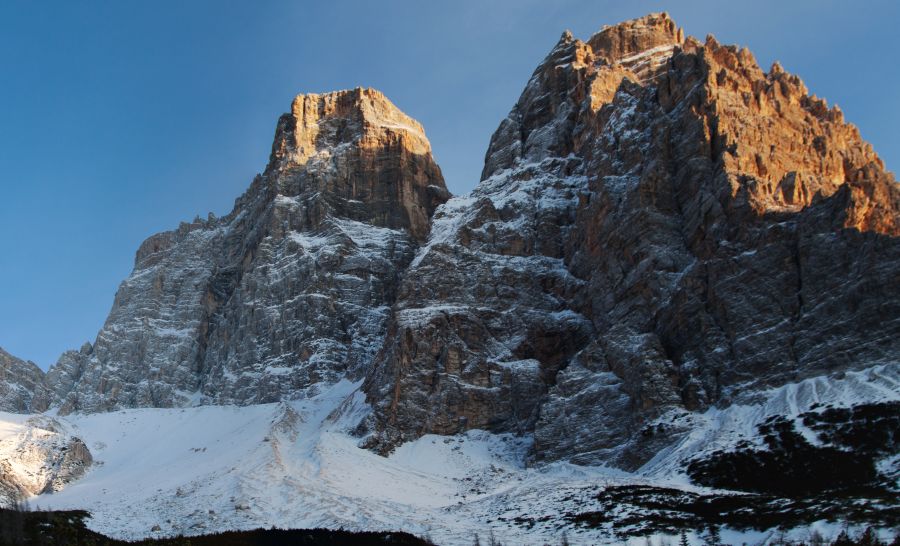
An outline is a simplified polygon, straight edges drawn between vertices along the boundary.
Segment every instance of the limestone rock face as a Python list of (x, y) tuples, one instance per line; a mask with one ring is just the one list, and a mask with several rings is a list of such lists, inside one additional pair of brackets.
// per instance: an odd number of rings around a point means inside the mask
[[(748, 50), (687, 37), (666, 14), (653, 14), (604, 29), (584, 42), (566, 32), (533, 74), (515, 105), (491, 138), (480, 183), (470, 195), (450, 199), (421, 127), (373, 89), (298, 96), (278, 122), (270, 162), (225, 218), (198, 219), (144, 241), (96, 342), (65, 353), (44, 378), (19, 379), (5, 402), (9, 408), (67, 412), (209, 404), (256, 404), (312, 395), (341, 380), (361, 381), (368, 411), (356, 396), (348, 404), (363, 445), (383, 453), (426, 433), (453, 434), (473, 429), (533, 435), (533, 461), (567, 460), (636, 469), (695, 427), (705, 409), (752, 402), (778, 386), (875, 368), (894, 376), (900, 355), (900, 189), (877, 155), (836, 107), (829, 107), (777, 64), (764, 72)], [(30, 377), (27, 366), (16, 364), (17, 377)]]
[(584, 43), (566, 33), (531, 77), (522, 96), (492, 137), (481, 182), (469, 197), (452, 199), (436, 212), (431, 236), (405, 275), (385, 345), (365, 386), (375, 412), (365, 444), (383, 451), (424, 433), (454, 433), (472, 428), (535, 433), (534, 459), (566, 459), (636, 468), (685, 430), (675, 425), (646, 428), (662, 415), (726, 404), (789, 381), (880, 363), (895, 365), (900, 354), (900, 231), (900, 189), (881, 161), (837, 109), (810, 95), (799, 79), (777, 66), (764, 73), (748, 51), (685, 37), (666, 14), (656, 14), (605, 29)]
[(13, 413), (26, 412), (31, 407), (33, 398), (43, 382), (44, 372), (32, 362), (19, 359), (11, 355), (0, 347), (0, 411), (13, 412)]
[(83, 475), (93, 462), (93, 457), (84, 442), (71, 434), (64, 425), (57, 420), (46, 416), (33, 416), (19, 423), (5, 422), (6, 432), (12, 427), (14, 434), (10, 434), (0, 441), (0, 507), (9, 507), (36, 494), (58, 491)]
[(298, 96), (278, 122), (270, 163), (225, 218), (197, 219), (174, 230), (152, 236), (137, 250), (134, 273), (120, 285), (112, 310), (95, 343), (65, 354), (47, 376), (48, 393), (35, 408), (60, 405), (60, 412), (109, 410), (124, 407), (163, 407), (205, 403), (262, 403), (303, 396), (343, 378), (362, 375), (380, 345), (401, 272), (427, 234), (430, 215), (449, 196), (421, 126), (372, 89), (359, 89), (326, 94)]

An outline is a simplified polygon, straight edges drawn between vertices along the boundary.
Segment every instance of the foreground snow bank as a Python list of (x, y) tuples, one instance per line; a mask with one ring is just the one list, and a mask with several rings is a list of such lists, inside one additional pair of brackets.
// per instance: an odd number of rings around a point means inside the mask
[[(472, 544), (476, 533), (483, 541), (491, 534), (506, 544), (558, 543), (565, 532), (570, 543), (621, 543), (607, 524), (591, 528), (573, 523), (569, 515), (602, 509), (597, 493), (612, 486), (649, 485), (693, 491), (709, 491), (686, 483), (682, 461), (715, 450), (728, 449), (734, 442), (751, 437), (755, 426), (772, 415), (797, 416), (816, 404), (844, 405), (900, 398), (897, 368), (883, 366), (837, 378), (815, 379), (773, 390), (765, 397), (695, 416), (692, 431), (637, 473), (560, 463), (534, 468), (525, 466), (530, 439), (475, 431), (457, 437), (427, 436), (401, 446), (386, 459), (358, 447), (356, 438), (348, 433), (368, 411), (356, 384), (343, 381), (315, 398), (294, 402), (241, 407), (217, 406), (177, 409), (140, 409), (56, 418), (60, 430), (84, 440), (96, 459), (86, 476), (59, 492), (40, 494), (30, 502), (46, 509), (86, 509), (94, 515), (89, 526), (98, 531), (119, 538), (205, 533), (227, 529), (341, 527), (351, 530), (402, 530), (431, 538), (440, 544)], [(29, 416), (0, 415), (0, 445), (27, 430)], [(738, 533), (725, 530), (731, 541), (754, 543), (766, 541), (771, 532)]]

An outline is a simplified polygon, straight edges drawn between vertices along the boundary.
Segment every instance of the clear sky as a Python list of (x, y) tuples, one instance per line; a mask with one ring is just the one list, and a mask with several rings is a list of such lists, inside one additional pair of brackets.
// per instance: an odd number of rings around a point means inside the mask
[(366, 86), (378, 88), (424, 126), (452, 193), (466, 193), (477, 183), (490, 135), (512, 106), (533, 70), (567, 28), (583, 40), (605, 25), (664, 9), (691, 35), (715, 34), (720, 42), (749, 46), (765, 70), (776, 59), (804, 80), (812, 92), (840, 105), (893, 171), (900, 167), (900, 140), (894, 136), (900, 125), (900, 74), (896, 28), (900, 20), (900, 2), (758, 1), (737, 2), (540, 0), (438, 2), (426, 1), (307, 2), (291, 1), (116, 1), (1, 2), (0, 10), (0, 346), (47, 369), (63, 350), (93, 341), (110, 308), (116, 288), (132, 269), (134, 252), (145, 237), (211, 211), (222, 216), (266, 163), (277, 116), (288, 109), (294, 94)]

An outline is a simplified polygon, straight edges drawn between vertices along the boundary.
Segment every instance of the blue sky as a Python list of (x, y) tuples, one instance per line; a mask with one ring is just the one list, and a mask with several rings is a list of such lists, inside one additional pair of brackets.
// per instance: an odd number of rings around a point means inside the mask
[(477, 183), (489, 136), (516, 100), (530, 74), (566, 28), (585, 39), (603, 26), (655, 11), (668, 11), (685, 32), (702, 38), (711, 32), (722, 42), (749, 46), (765, 69), (776, 59), (804, 80), (812, 92), (840, 105), (893, 171), (900, 165), (900, 140), (892, 136), (900, 125), (898, 48), (895, 27), (900, 18), (900, 2), (759, 1), (749, 2), (553, 1), (545, 0), (430, 2), (157, 1), (149, 2), (2, 2), (0, 10), (0, 347), (47, 368), (64, 350), (94, 339), (110, 308), (117, 285), (130, 273), (136, 248), (145, 237), (211, 211), (222, 216), (266, 163), (276, 120), (297, 93), (367, 86), (383, 90), (399, 107), (423, 123), (451, 191), (464, 194)]

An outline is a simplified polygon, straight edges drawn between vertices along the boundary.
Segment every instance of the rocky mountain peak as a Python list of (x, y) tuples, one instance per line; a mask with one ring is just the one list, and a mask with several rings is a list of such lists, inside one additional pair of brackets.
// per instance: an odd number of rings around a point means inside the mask
[(636, 433), (658, 418), (729, 404), (738, 397), (799, 379), (896, 360), (898, 326), (896, 265), (900, 257), (896, 236), (900, 210), (900, 189), (877, 155), (839, 111), (810, 93), (799, 78), (776, 66), (765, 74), (748, 49), (687, 37), (666, 14), (653, 14), (604, 29), (584, 42), (565, 32), (529, 79), (519, 99), (492, 136), (480, 184), (467, 199), (453, 199), (436, 213), (430, 242), (405, 273), (394, 323), (366, 390), (377, 419), (366, 445), (384, 451), (424, 433), (452, 434), (473, 428), (504, 432), (533, 432), (537, 459), (564, 458), (637, 468), (686, 429), (664, 424), (665, 434)]
[(319, 205), (312, 221), (319, 221), (325, 215), (343, 217), (393, 229), (406, 229), (418, 243), (427, 237), (429, 219), (435, 208), (449, 197), (440, 169), (432, 157), (430, 144), (421, 125), (401, 111), (378, 90), (359, 88), (322, 94), (302, 94), (295, 97), (290, 111), (279, 119), (272, 153), (266, 173), (276, 194), (293, 196), (302, 195), (318, 196)]
[(99, 411), (121, 407), (270, 402), (313, 394), (327, 385), (363, 374), (378, 348), (401, 273), (429, 232), (431, 214), (450, 196), (421, 126), (374, 89), (360, 89), (297, 96), (278, 121), (270, 162), (225, 217), (195, 218), (174, 230), (150, 236), (137, 251), (134, 273), (121, 284), (109, 316), (94, 345), (65, 353), (47, 375), (48, 390), (31, 405), (37, 409), (57, 404), (61, 411)]
[(579, 114), (586, 105), (592, 115), (611, 101), (625, 78), (637, 85), (649, 85), (666, 71), (668, 61), (685, 42), (684, 33), (666, 13), (657, 13), (603, 28), (586, 41), (579, 40), (566, 30), (548, 55), (536, 69), (516, 105), (491, 138), (482, 175), (483, 180), (519, 162), (542, 160), (550, 156), (565, 157), (574, 151), (580, 136), (573, 130), (577, 124), (583, 129), (590, 129), (591, 124), (580, 123)]
[(291, 103), (291, 111), (280, 118), (273, 148), (273, 158), (280, 163), (287, 162), (294, 165), (302, 165), (320, 154), (333, 154), (338, 146), (352, 144), (364, 147), (372, 147), (389, 140), (398, 141), (413, 153), (425, 155), (430, 154), (431, 149), (422, 127), (417, 121), (403, 113), (382, 92), (369, 88), (358, 88), (321, 94), (298, 94)]
[(711, 152), (717, 155), (724, 171), (729, 172), (729, 189), (732, 208), (737, 212), (745, 210), (754, 216), (798, 212), (834, 196), (833, 204), (843, 210), (832, 221), (846, 227), (892, 235), (900, 233), (896, 220), (900, 212), (900, 194), (892, 174), (886, 171), (882, 161), (853, 124), (846, 122), (840, 109), (811, 93), (798, 76), (788, 72), (776, 61), (766, 74), (747, 48), (721, 44), (710, 34), (703, 45), (689, 37), (682, 51), (672, 56), (671, 67), (657, 82), (660, 105), (668, 111), (696, 91), (695, 85), (702, 84), (698, 110), (706, 119)]
[(647, 55), (664, 51), (671, 51), (676, 46), (684, 42), (684, 33), (666, 12), (649, 14), (643, 17), (623, 22), (613, 26), (607, 26), (590, 38), (587, 43), (596, 57), (604, 59), (609, 64), (617, 63), (636, 66)]

